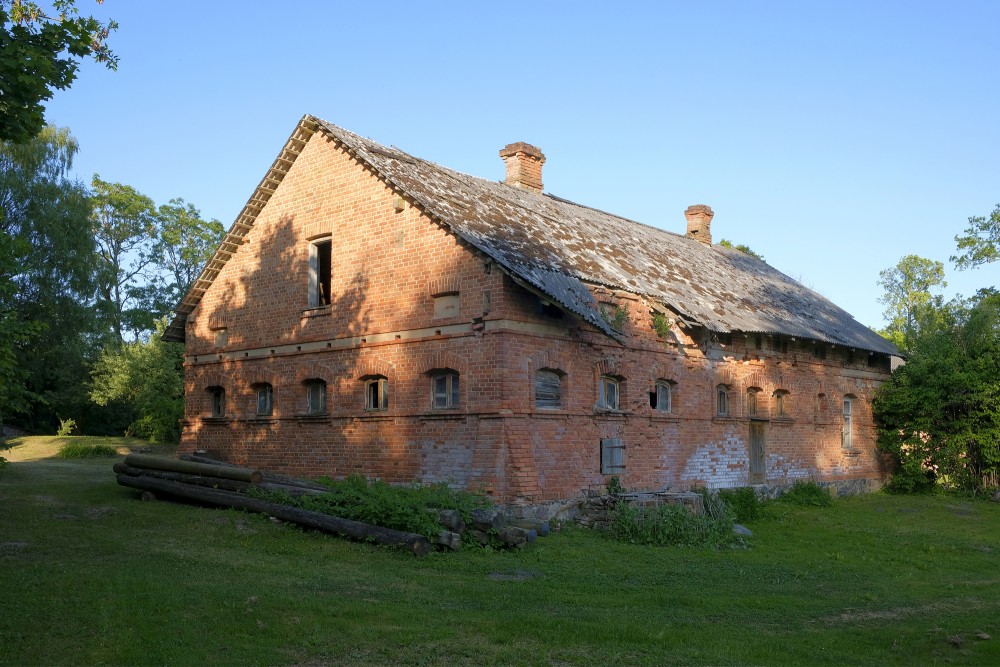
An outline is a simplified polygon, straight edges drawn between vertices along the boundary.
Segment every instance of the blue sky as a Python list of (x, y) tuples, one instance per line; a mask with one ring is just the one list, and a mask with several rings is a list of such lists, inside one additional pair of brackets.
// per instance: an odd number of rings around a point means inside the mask
[(82, 145), (74, 169), (87, 182), (93, 174), (131, 185), (160, 203), (179, 196), (230, 226), (302, 115), (308, 113), (453, 169), (497, 181), (504, 176), (498, 150), (514, 140), (537, 144), (547, 156), (543, 176), (546, 192), (682, 234), (686, 206), (702, 202), (714, 208), (713, 238), (748, 244), (777, 268), (830, 298), (868, 326), (882, 326), (878, 273), (909, 253), (946, 262), (949, 296), (1000, 283), (1000, 265), (957, 273), (947, 261), (970, 215), (988, 215), (1000, 200), (1000, 40), (1000, 1), (686, 2), (296, 2), (218, 1), (195, 3), (79, 0), (82, 11), (119, 21), (110, 43), (121, 59), (117, 73), (88, 62), (70, 90), (58, 91), (46, 110), (49, 122), (69, 127)]

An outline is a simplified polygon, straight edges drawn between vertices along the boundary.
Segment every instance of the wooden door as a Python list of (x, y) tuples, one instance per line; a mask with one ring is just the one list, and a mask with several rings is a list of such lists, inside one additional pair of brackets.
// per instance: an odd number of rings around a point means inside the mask
[(750, 421), (749, 442), (749, 484), (761, 484), (765, 483), (766, 477), (765, 454), (765, 443), (766, 421)]

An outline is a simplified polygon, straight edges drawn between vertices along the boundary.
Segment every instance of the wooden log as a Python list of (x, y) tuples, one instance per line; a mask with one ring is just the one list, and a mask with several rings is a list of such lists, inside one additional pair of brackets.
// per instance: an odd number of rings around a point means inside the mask
[(131, 453), (126, 456), (125, 463), (133, 467), (191, 474), (230, 479), (257, 484), (263, 481), (263, 474), (258, 470), (225, 466), (220, 466), (151, 455)]
[(227, 507), (266, 514), (277, 519), (361, 540), (399, 547), (420, 556), (426, 555), (431, 549), (430, 542), (424, 536), (371, 525), (360, 522), (252, 498), (240, 493), (205, 488), (151, 477), (147, 475), (135, 476), (119, 474), (116, 479), (120, 485), (222, 507)]
[(529, 530), (535, 530), (538, 537), (547, 537), (550, 532), (550, 525), (548, 521), (544, 521), (527, 519), (510, 520), (507, 524)]
[(441, 530), (438, 535), (436, 542), (439, 545), (452, 550), (457, 550), (461, 549), (462, 537), (460, 534), (446, 530)]
[(497, 530), (502, 529), (506, 524), (504, 515), (499, 510), (482, 508), (470, 511), (474, 528), (484, 531)]
[(447, 510), (443, 509), (437, 511), (440, 524), (452, 532), (461, 534), (465, 531), (466, 525), (460, 513), (456, 510)]
[(150, 477), (211, 488), (217, 488), (229, 491), (242, 491), (254, 485), (248, 482), (243, 482), (235, 480), (159, 470), (148, 468), (139, 468), (123, 463), (116, 463), (113, 467), (114, 472), (131, 476), (145, 475)]
[[(330, 491), (329, 487), (312, 481), (278, 474), (262, 470), (263, 481), (269, 483), (280, 484), (284, 486), (303, 488), (325, 493)], [(182, 460), (232, 468), (236, 468), (241, 467), (234, 464), (191, 454), (183, 454), (178, 457)]]
[(156, 496), (153, 492), (149, 491), (145, 491), (140, 495), (140, 499), (144, 502), (152, 502), (157, 500)]

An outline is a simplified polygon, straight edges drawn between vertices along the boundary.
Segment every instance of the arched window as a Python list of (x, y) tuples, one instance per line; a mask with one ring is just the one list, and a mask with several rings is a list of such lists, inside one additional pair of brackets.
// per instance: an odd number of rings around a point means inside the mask
[(368, 411), (384, 411), (388, 409), (388, 379), (384, 376), (367, 376), (365, 379), (365, 409)]
[(672, 413), (673, 389), (673, 383), (668, 380), (661, 379), (656, 381), (653, 391), (650, 394), (650, 407), (659, 412)]
[(605, 375), (601, 375), (599, 385), (599, 396), (598, 405), (602, 408), (608, 410), (620, 410), (620, 398), (621, 378), (615, 376)]
[(716, 412), (717, 416), (729, 416), (729, 394), (730, 386), (723, 384), (719, 384), (716, 389)]
[(553, 369), (546, 368), (535, 371), (535, 405), (536, 409), (560, 409), (562, 406), (561, 395), (561, 384), (563, 375), (560, 371)]
[(210, 395), (210, 415), (214, 418), (220, 418), (226, 415), (225, 389), (220, 386), (207, 387)]
[(311, 379), (304, 382), (306, 397), (306, 412), (310, 415), (321, 415), (327, 413), (327, 384), (324, 380), (318, 379)]
[(842, 448), (846, 449), (853, 449), (853, 439), (852, 435), (853, 417), (853, 401), (854, 397), (850, 395), (845, 395), (843, 402)]
[(431, 386), (431, 407), (435, 409), (458, 408), (460, 393), (459, 373), (451, 369), (441, 369), (430, 372)]
[(258, 416), (271, 416), (273, 413), (273, 388), (271, 384), (265, 383), (254, 384), (256, 396), (256, 403), (255, 414)]

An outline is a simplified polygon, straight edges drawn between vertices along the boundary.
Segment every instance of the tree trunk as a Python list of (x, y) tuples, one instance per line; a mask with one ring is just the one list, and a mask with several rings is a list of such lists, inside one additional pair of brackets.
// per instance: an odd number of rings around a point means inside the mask
[(361, 540), (372, 541), (405, 549), (420, 557), (430, 552), (430, 542), (424, 536), (371, 525), (346, 519), (251, 498), (239, 493), (210, 489), (153, 478), (145, 475), (136, 477), (119, 474), (117, 480), (120, 485), (196, 501), (211, 505), (241, 509), (266, 514), (281, 520)]
[(499, 511), (495, 509), (476, 509), (471, 511), (473, 526), (477, 529), (486, 532), (493, 530), (501, 530), (505, 525), (505, 519), (503, 514)]
[(113, 467), (114, 472), (134, 477), (143, 476), (143, 475), (155, 478), (203, 487), (215, 488), (237, 492), (242, 491), (253, 485), (248, 482), (227, 479), (145, 468), (139, 468), (123, 463), (116, 463)]

